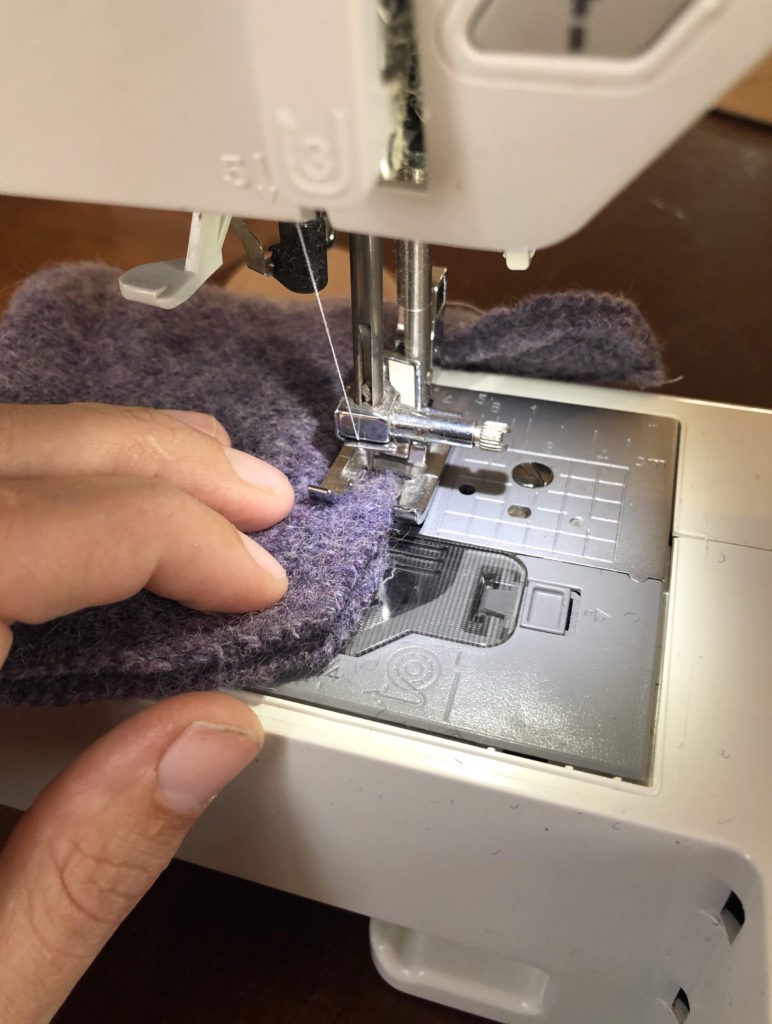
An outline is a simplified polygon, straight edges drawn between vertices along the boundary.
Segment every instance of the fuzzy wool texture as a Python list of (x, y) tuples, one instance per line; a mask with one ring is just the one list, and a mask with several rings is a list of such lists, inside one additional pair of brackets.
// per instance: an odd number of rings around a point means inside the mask
[[(161, 697), (184, 691), (230, 687), (257, 688), (286, 675), (320, 669), (338, 652), (353, 633), (385, 572), (395, 486), (392, 477), (375, 477), (330, 507), (305, 498), (307, 485), (321, 480), (338, 449), (331, 414), (341, 392), (317, 309), (235, 296), (216, 287), (205, 287), (179, 309), (164, 312), (123, 301), (117, 286), (118, 270), (95, 264), (68, 264), (40, 272), (21, 285), (0, 325), (0, 401), (27, 403), (97, 402), (204, 410), (215, 414), (229, 431), (234, 445), (278, 465), (289, 476), (298, 500), (288, 518), (258, 537), (286, 568), (290, 589), (278, 606), (252, 615), (215, 615), (196, 612), (145, 592), (112, 606), (88, 609), (42, 625), (15, 624), (13, 650), (0, 672), (0, 704), (59, 704), (117, 697)], [(658, 384), (665, 378), (656, 339), (636, 308), (625, 299), (590, 293), (566, 293), (527, 300), (518, 306), (473, 317), (450, 309), (442, 347), (444, 365), (639, 387)], [(325, 308), (344, 374), (350, 370), (350, 312), (344, 304), (331, 304)]]
[(593, 292), (566, 292), (535, 295), (525, 299), (513, 308), (498, 308), (480, 316), (450, 318), (441, 348), (441, 365), (450, 368), (507, 373), (581, 383), (643, 388), (661, 385), (665, 376), (661, 353), (648, 323), (633, 303), (619, 296)]

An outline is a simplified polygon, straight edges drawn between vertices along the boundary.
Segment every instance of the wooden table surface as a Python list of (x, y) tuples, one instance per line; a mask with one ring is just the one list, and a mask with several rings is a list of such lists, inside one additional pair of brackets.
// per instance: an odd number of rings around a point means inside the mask
[[(434, 259), (449, 266), (452, 298), (485, 307), (535, 291), (583, 287), (622, 292), (636, 301), (662, 338), (672, 382), (664, 390), (691, 397), (767, 407), (772, 405), (772, 132), (759, 126), (713, 114), (692, 129), (579, 234), (556, 248), (537, 254), (527, 274), (508, 273), (499, 255), (440, 249)], [(403, 996), (381, 983), (369, 959), (366, 921), (360, 917), (175, 861), (136, 911), (126, 920), (56, 1018), (56, 1024), (221, 1024), (387, 1024), (462, 1024), (475, 1018)], [(186, 215), (0, 197), (3, 249), (0, 258), (0, 310), (18, 281), (41, 265), (66, 259), (100, 259), (123, 267), (184, 253), (187, 229)], [(7, 810), (0, 814), (0, 842), (17, 815)], [(232, 238), (226, 246), (226, 262), (236, 264), (240, 251)]]

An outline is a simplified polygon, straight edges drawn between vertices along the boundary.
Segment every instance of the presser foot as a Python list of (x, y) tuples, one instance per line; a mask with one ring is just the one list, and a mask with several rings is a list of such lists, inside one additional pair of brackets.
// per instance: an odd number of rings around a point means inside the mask
[(424, 521), (432, 497), (435, 492), (450, 451), (450, 446), (445, 444), (392, 443), (388, 448), (373, 448), (366, 445), (344, 444), (325, 476), (321, 484), (308, 486), (309, 497), (329, 503), (333, 502), (374, 472), (390, 472), (403, 478), (403, 483), (395, 504), (395, 517), (419, 526)]
[(418, 525), (422, 523), (453, 445), (493, 452), (504, 451), (511, 424), (505, 422), (468, 418), (449, 411), (417, 410), (400, 405), (398, 393), (389, 387), (384, 400), (378, 407), (351, 402), (346, 395), (336, 410), (336, 432), (344, 444), (321, 484), (309, 486), (309, 496), (330, 503), (374, 472), (391, 472), (405, 479), (395, 506), (396, 517)]

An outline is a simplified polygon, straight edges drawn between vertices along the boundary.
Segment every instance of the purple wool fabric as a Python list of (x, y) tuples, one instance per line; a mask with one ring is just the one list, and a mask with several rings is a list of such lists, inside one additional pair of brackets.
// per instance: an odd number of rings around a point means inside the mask
[[(661, 385), (665, 379), (663, 361), (651, 328), (635, 305), (622, 297), (592, 292), (565, 292), (528, 297), (513, 308), (497, 308), (481, 316), (465, 316), (445, 332), (440, 353), (442, 366), (461, 369), (498, 372), (581, 383), (643, 388)], [(455, 311), (450, 309), (449, 321)]]
[[(234, 445), (276, 464), (288, 474), (298, 498), (289, 518), (258, 537), (287, 569), (290, 590), (280, 604), (261, 613), (233, 616), (200, 614), (145, 592), (109, 607), (89, 609), (40, 626), (14, 625), (14, 647), (0, 674), (0, 704), (58, 704), (110, 697), (160, 697), (183, 691), (235, 687), (255, 688), (288, 674), (319, 669), (339, 650), (354, 631), (385, 571), (395, 483), (388, 477), (375, 478), (331, 507), (306, 499), (307, 484), (321, 480), (337, 450), (331, 416), (340, 389), (316, 308), (282, 305), (234, 296), (216, 287), (206, 287), (180, 308), (166, 312), (127, 302), (119, 295), (116, 270), (95, 264), (71, 264), (40, 272), (20, 287), (0, 325), (0, 402), (38, 403), (86, 401), (197, 409), (213, 412), (228, 429)], [(533, 298), (510, 310), (495, 310), (473, 321), (451, 309), (443, 343), (446, 365), (641, 387), (659, 383), (664, 376), (656, 340), (635, 307), (623, 299), (585, 292)], [(330, 304), (326, 311), (344, 374), (349, 366), (350, 313), (344, 305)]]

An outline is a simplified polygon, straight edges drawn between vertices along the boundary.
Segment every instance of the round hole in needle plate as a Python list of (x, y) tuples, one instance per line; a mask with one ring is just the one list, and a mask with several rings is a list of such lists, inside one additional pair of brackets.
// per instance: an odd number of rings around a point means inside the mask
[(513, 480), (521, 486), (528, 488), (539, 488), (547, 486), (554, 480), (554, 474), (550, 467), (542, 463), (536, 462), (524, 462), (517, 465), (513, 468), (512, 473)]
[(583, 526), (584, 522), (583, 517), (576, 516), (569, 519), (569, 524), (575, 527), (579, 527)]
[(461, 494), (468, 495), (472, 495), (476, 493), (476, 488), (471, 484), (466, 483), (460, 485), (458, 489)]
[(509, 516), (520, 519), (528, 519), (531, 515), (532, 511), (529, 507), (521, 505), (510, 505), (507, 510)]

